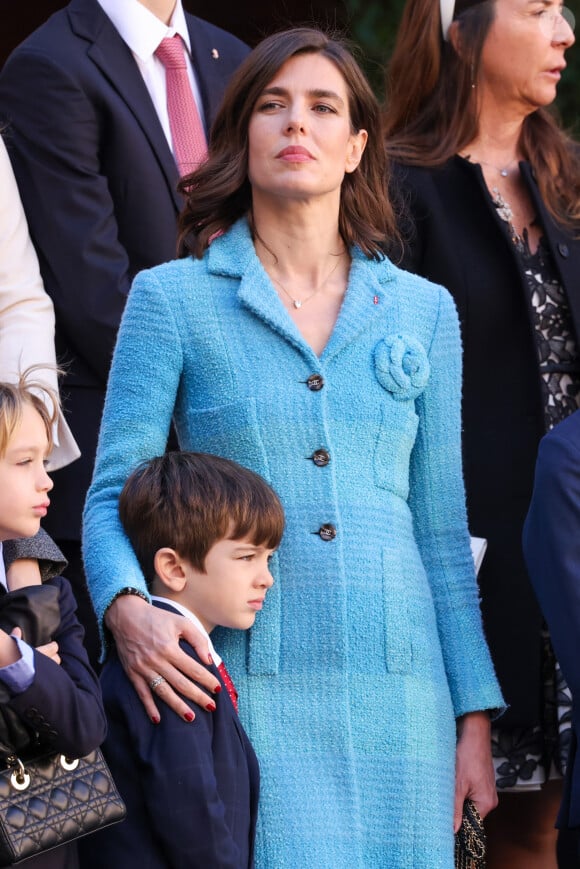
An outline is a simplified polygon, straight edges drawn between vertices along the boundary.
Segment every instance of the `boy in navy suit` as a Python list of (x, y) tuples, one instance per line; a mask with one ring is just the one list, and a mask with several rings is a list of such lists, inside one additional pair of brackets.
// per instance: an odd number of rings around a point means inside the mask
[[(224, 689), (207, 707), (212, 715), (188, 700), (191, 710), (185, 721), (169, 709), (150, 720), (113, 649), (103, 669), (101, 680), (109, 722), (108, 737), (103, 747), (128, 810), (126, 821), (92, 836), (82, 855), (82, 867), (170, 869), (245, 869), (252, 866), (259, 783), (258, 761), (237, 715), (237, 693), (218, 655), (209, 640), (214, 670)], [(284, 522), (283, 509), (275, 493), (261, 477), (229, 460), (201, 453), (173, 452), (141, 464), (128, 479), (120, 496), (120, 519), (140, 561), (154, 605), (179, 613), (208, 635), (216, 625), (247, 630), (252, 625), (273, 582), (268, 563), (280, 541)], [(161, 673), (151, 673), (150, 690), (162, 697), (165, 679)], [(182, 640), (183, 649), (195, 659), (196, 651)]]

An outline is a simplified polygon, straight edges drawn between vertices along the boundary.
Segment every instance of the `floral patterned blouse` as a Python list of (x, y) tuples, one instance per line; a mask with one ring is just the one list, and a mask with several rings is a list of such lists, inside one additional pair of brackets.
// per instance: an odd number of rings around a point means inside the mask
[[(495, 187), (492, 192), (492, 200), (515, 248), (528, 292), (538, 359), (546, 432), (580, 407), (580, 357), (565, 292), (559, 281), (550, 252), (542, 236), (535, 252), (531, 252), (527, 230), (520, 236), (513, 225), (511, 208)], [(571, 696), (551, 647), (548, 631), (543, 632), (543, 683), (544, 687), (543, 722), (538, 726), (507, 731), (501, 730), (501, 723), (491, 731), (497, 789), (517, 791), (539, 788), (548, 777), (564, 774), (571, 735)]]

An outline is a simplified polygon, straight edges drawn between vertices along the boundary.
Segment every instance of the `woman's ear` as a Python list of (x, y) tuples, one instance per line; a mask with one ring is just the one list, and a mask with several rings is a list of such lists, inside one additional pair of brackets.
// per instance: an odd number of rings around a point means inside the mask
[(183, 560), (176, 551), (168, 547), (165, 547), (158, 550), (154, 557), (154, 567), (157, 578), (163, 585), (174, 593), (178, 593), (182, 591), (186, 583), (186, 576)]
[(447, 40), (452, 46), (458, 56), (461, 57), (462, 48), (461, 43), (461, 34), (459, 24), (457, 20), (451, 22), (448, 32)]
[(364, 128), (355, 133), (351, 134), (349, 146), (349, 150), (346, 161), (345, 170), (346, 173), (350, 173), (354, 172), (360, 163), (368, 138), (368, 133)]

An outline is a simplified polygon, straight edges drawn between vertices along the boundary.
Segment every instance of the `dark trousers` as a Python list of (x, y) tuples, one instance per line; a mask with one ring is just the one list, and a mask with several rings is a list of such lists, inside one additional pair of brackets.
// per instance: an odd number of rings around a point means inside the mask
[(580, 869), (580, 830), (576, 829), (571, 830), (567, 829), (561, 829), (558, 834), (557, 847), (557, 856), (559, 869)]

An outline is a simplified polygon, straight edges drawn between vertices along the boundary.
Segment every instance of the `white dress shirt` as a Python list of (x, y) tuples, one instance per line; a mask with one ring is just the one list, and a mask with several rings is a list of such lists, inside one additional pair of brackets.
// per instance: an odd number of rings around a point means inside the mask
[(160, 20), (138, 0), (98, 0), (99, 4), (131, 51), (146, 85), (170, 148), (173, 150), (166, 96), (166, 74), (164, 66), (154, 53), (162, 39), (179, 34), (184, 43), (189, 76), (193, 94), (204, 126), (207, 132), (200, 92), (191, 60), (191, 43), (181, 0), (177, 0), (169, 26)]
[(223, 661), (216, 651), (209, 635), (196, 615), (187, 608), (173, 600), (160, 596), (152, 595), (150, 600), (160, 602), (169, 605), (175, 609), (194, 624), (208, 641), (209, 651), (212, 657), (214, 663), (218, 668)]

